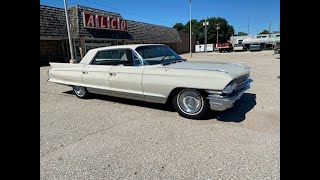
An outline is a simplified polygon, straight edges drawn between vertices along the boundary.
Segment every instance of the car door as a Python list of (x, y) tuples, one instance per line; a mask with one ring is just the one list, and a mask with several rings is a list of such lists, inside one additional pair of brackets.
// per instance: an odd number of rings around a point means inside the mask
[(96, 90), (110, 90), (109, 77), (110, 77), (109, 72), (112, 66), (118, 59), (117, 60), (117, 55), (114, 54), (118, 54), (117, 50), (106, 50), (104, 51), (99, 51), (94, 58), (91, 63), (84, 66), (82, 73), (82, 79), (86, 86), (87, 87), (92, 88)]
[(109, 74), (109, 81), (112, 92), (115, 96), (118, 96), (133, 99), (144, 100), (142, 85), (142, 77), (144, 66), (141, 66), (141, 62), (131, 49), (119, 49), (118, 51), (119, 55), (119, 59), (118, 64), (111, 67)]

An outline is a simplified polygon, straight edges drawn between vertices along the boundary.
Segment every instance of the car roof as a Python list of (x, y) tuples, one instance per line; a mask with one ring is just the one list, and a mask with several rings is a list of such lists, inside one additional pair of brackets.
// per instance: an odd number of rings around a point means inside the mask
[(124, 49), (122, 48), (136, 49), (138, 47), (142, 46), (157, 45), (165, 45), (163, 44), (130, 44), (126, 45), (118, 45), (103, 47), (91, 49), (91, 50), (98, 51), (102, 50), (117, 49), (121, 49), (119, 48)]

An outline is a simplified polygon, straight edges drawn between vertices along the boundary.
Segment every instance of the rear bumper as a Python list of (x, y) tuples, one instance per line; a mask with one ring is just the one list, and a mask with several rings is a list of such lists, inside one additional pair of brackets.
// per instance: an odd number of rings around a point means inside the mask
[(250, 88), (250, 83), (249, 79), (246, 83), (246, 86), (242, 89), (235, 93), (231, 96), (222, 96), (218, 94), (209, 94), (207, 98), (208, 100), (209, 98), (210, 109), (212, 110), (219, 111), (223, 111), (229, 108), (233, 107), (235, 101), (239, 99), (240, 99), (244, 92)]

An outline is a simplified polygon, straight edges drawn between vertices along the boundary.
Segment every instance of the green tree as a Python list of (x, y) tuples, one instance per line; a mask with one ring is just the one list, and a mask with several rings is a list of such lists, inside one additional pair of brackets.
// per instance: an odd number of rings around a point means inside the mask
[[(196, 37), (196, 41), (198, 41), (200, 32), (201, 25), (200, 27), (200, 21), (199, 23), (196, 19), (192, 19), (191, 22), (191, 27), (192, 35), (195, 35)], [(189, 33), (190, 31), (190, 21), (188, 21), (185, 25), (186, 30), (187, 28), (186, 32)]]
[(178, 30), (176, 31), (185, 31), (185, 26), (181, 23), (177, 23), (172, 27)]
[[(226, 19), (225, 18), (217, 17), (211, 17), (206, 20), (210, 23), (207, 27), (207, 43), (216, 43), (217, 35), (217, 29), (216, 31), (217, 24), (220, 28), (218, 31), (218, 39), (219, 43), (227, 42), (234, 33), (234, 29), (233, 26), (229, 25)], [(203, 25), (204, 19), (197, 21), (196, 19), (192, 19), (191, 21), (192, 29), (192, 34), (196, 36), (196, 41), (199, 41), (200, 44), (203, 44), (205, 41), (205, 33), (204, 31), (205, 29)], [(190, 24), (189, 20), (184, 26), (182, 23), (177, 23), (172, 27), (180, 31), (189, 33), (190, 29), (189, 24)]]
[(269, 34), (269, 31), (265, 29), (266, 30), (264, 30), (258, 34)]
[(244, 32), (238, 32), (238, 34), (236, 35), (241, 36), (247, 36), (248, 34)]
[(229, 25), (226, 19), (225, 18), (217, 17), (212, 17), (207, 19), (208, 23), (209, 21), (208, 30), (208, 43), (216, 43), (217, 39), (217, 26), (221, 28), (218, 29), (218, 42), (220, 43), (227, 42), (234, 33), (234, 29), (233, 26)]

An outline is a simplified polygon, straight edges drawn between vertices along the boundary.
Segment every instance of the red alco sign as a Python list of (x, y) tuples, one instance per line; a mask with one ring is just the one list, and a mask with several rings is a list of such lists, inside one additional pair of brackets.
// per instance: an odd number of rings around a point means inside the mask
[(96, 15), (91, 13), (83, 12), (83, 19), (84, 27), (89, 28), (109, 29), (112, 30), (127, 30), (128, 28), (127, 22), (121, 18), (115, 18), (110, 16), (106, 16)]
[(98, 27), (104, 29), (108, 29), (109, 28), (108, 23), (108, 17), (104, 16), (96, 16), (98, 19)]
[(111, 17), (109, 17), (110, 25), (110, 29), (119, 29), (118, 23), (118, 19)]
[(86, 27), (96, 27), (96, 20), (95, 15), (87, 13), (85, 13), (83, 14), (84, 22), (85, 22), (84, 25)]

